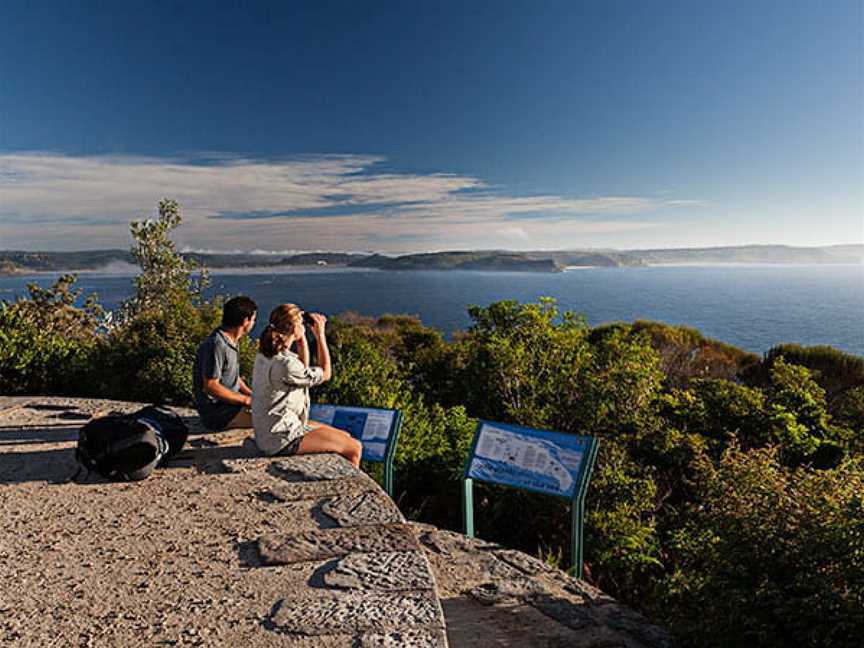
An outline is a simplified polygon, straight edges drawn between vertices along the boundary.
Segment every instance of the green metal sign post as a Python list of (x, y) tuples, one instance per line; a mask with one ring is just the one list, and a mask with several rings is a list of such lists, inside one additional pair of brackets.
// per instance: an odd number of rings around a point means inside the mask
[(394, 410), (395, 414), (395, 418), (393, 424), (386, 446), (384, 461), (384, 489), (392, 499), (394, 486), (393, 465), (395, 457), (399, 435), (401, 431), (402, 421), (402, 414), (400, 410)]
[(583, 530), (585, 499), (598, 448), (597, 438), (535, 429), (480, 420), (477, 426), (463, 475), (463, 516), (466, 536), (475, 537), (473, 497), (473, 480), (504, 485), (565, 498), (571, 501), (571, 555), (576, 576), (581, 578), (583, 569)]

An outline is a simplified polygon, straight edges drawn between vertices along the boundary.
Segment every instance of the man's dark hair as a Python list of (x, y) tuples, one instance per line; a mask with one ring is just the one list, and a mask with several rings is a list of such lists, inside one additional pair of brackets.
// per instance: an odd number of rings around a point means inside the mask
[(228, 300), (223, 306), (222, 325), (223, 328), (234, 328), (242, 325), (245, 320), (252, 317), (257, 311), (257, 305), (251, 298), (244, 296), (238, 296)]

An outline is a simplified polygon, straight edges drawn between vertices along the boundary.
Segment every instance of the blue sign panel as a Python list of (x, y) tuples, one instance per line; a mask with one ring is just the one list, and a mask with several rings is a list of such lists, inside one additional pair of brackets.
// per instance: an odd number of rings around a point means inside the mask
[(393, 428), (396, 415), (395, 411), (372, 408), (340, 406), (321, 404), (313, 404), (310, 408), (310, 419), (324, 423), (348, 432), (363, 444), (363, 460), (380, 461), (385, 460), (388, 441)]
[(362, 439), (364, 429), (366, 425), (368, 415), (364, 412), (351, 412), (341, 409), (337, 409), (334, 416), (332, 425), (337, 428), (347, 431), (353, 436), (358, 439)]
[(539, 430), (517, 426), (482, 421), (479, 426), (465, 476), (467, 478), (496, 483), (568, 498), (572, 498), (585, 464), (591, 438), (558, 432)]

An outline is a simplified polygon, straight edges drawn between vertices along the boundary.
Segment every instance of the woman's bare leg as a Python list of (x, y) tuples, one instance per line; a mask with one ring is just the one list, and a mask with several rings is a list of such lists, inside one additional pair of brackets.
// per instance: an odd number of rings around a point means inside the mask
[(309, 425), (317, 425), (315, 429), (308, 432), (303, 436), (297, 452), (299, 454), (334, 452), (348, 459), (355, 467), (359, 467), (362, 450), (362, 444), (346, 432), (322, 423), (310, 421)]

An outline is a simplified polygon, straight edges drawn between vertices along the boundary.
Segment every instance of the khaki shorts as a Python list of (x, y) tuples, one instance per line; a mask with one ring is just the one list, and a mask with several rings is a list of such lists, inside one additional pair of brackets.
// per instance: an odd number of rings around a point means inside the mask
[(317, 423), (311, 424), (308, 423), (303, 425), (303, 434), (289, 442), (286, 446), (281, 449), (277, 454), (283, 456), (289, 456), (296, 455), (298, 452), (303, 439), (307, 433), (319, 428), (322, 425)]
[(301, 436), (291, 441), (285, 446), (276, 454), (280, 456), (291, 456), (297, 454), (304, 436)]

